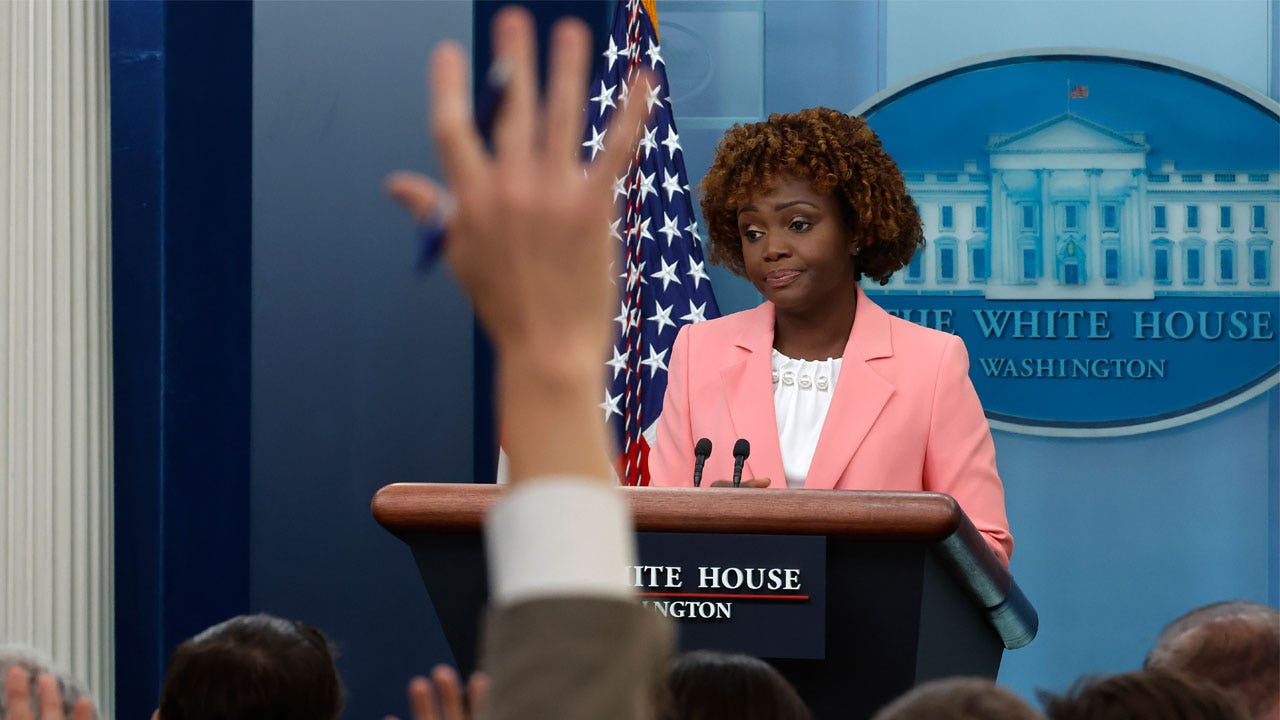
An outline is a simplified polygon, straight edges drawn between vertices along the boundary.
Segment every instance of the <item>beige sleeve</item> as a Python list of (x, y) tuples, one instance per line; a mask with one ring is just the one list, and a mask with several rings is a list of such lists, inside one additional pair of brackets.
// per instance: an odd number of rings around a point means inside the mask
[(481, 720), (653, 720), (664, 700), (666, 667), (674, 645), (674, 630), (669, 621), (633, 600), (593, 598), (549, 598), (523, 602), (492, 610), (487, 618), (481, 665), (492, 677), (488, 715)]

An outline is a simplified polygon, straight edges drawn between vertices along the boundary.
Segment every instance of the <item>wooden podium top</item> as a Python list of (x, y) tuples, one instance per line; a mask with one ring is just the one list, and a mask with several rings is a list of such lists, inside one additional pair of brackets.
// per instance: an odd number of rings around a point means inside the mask
[[(632, 506), (638, 531), (825, 535), (871, 539), (938, 541), (958, 530), (964, 516), (955, 499), (941, 493), (709, 488), (645, 488), (621, 488)], [(402, 483), (385, 486), (375, 496), (371, 506), (376, 520), (394, 534), (415, 531), (463, 531), (479, 529), (490, 506), (505, 492), (505, 487), (491, 484)]]

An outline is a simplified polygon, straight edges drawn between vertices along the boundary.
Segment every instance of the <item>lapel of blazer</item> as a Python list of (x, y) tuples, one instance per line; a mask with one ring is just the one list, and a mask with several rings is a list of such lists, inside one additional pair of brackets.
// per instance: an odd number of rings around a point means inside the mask
[(831, 401), (804, 487), (812, 489), (832, 489), (841, 478), (857, 450), (893, 393), (894, 387), (871, 368), (868, 361), (892, 356), (893, 352), (889, 315), (868, 299), (859, 286), (855, 319)]
[[(744, 467), (743, 478), (766, 477), (771, 479), (771, 488), (786, 488), (786, 480), (782, 464), (771, 378), (772, 369), (771, 362), (774, 317), (772, 303), (765, 302), (749, 312), (745, 325), (735, 342), (745, 353), (721, 367), (720, 372), (725, 388), (731, 421), (738, 437), (747, 439), (751, 445), (751, 453)], [(716, 451), (731, 453), (731, 447)]]

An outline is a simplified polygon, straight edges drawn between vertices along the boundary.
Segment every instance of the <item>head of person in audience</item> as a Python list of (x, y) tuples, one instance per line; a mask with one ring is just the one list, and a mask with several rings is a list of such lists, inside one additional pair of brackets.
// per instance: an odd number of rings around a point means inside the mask
[[(42, 675), (51, 675), (55, 680), (62, 700), (64, 717), (71, 718), (77, 701), (83, 698), (92, 699), (84, 685), (67, 673), (54, 665), (44, 654), (31, 647), (15, 644), (0, 644), (0, 686), (4, 686), (12, 668), (18, 667), (25, 670), (29, 684), (27, 697), (31, 699), (33, 706), (38, 706), (37, 679)], [(10, 717), (7, 692), (0, 692), (0, 720), (6, 720)]]
[(988, 678), (972, 677), (955, 677), (931, 681), (921, 684), (884, 707), (874, 716), (872, 720), (1045, 720), (1042, 715), (1013, 692), (998, 685)]
[(1178, 672), (1163, 670), (1143, 670), (1107, 676), (1084, 677), (1078, 680), (1065, 695), (1055, 696), (1041, 692), (1048, 720), (1248, 720), (1248, 715), (1240, 698), (1208, 681)]
[(335, 720), (341, 716), (345, 696), (335, 664), (335, 650), (320, 630), (305, 624), (269, 615), (261, 614), (236, 617), (207, 629), (181, 644), (170, 659), (154, 720)]
[(1169, 623), (1160, 634), (1143, 667), (1176, 670), (1205, 679), (1241, 695), (1253, 720), (1280, 720), (1280, 610), (1250, 601), (1235, 600), (1215, 603), (1192, 610)]
[(907, 264), (924, 242), (922, 224), (915, 203), (907, 192), (902, 172), (864, 119), (828, 108), (816, 107), (793, 113), (776, 113), (763, 122), (735, 125), (721, 139), (712, 164), (700, 184), (701, 203), (709, 235), (709, 258), (751, 281), (768, 300), (787, 305), (798, 288), (775, 289), (768, 281), (769, 255), (779, 248), (757, 240), (770, 233), (795, 240), (790, 249), (801, 257), (818, 288), (841, 283), (851, 286), (864, 276), (885, 284), (891, 274)]
[(812, 714), (789, 682), (768, 663), (751, 656), (710, 651), (693, 651), (672, 660), (668, 674), (668, 697), (667, 710), (663, 715), (664, 720), (811, 720)]

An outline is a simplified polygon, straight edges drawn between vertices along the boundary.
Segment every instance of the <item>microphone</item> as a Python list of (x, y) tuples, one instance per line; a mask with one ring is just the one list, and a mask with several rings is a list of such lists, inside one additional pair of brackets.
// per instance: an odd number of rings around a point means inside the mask
[(744, 464), (750, 453), (750, 446), (748, 440), (739, 438), (735, 443), (733, 449), (733, 453), (735, 460), (733, 476), (733, 486), (736, 488), (740, 486), (742, 470)]
[(693, 478), (694, 488), (700, 487), (704, 463), (711, 453), (712, 449), (712, 444), (710, 440), (704, 437), (698, 440), (694, 448), (695, 458), (695, 465)]

